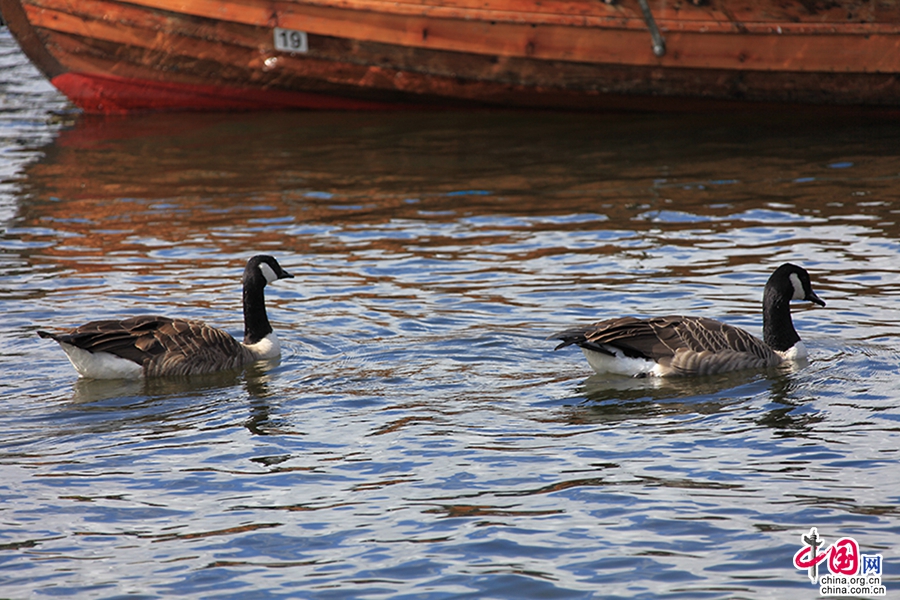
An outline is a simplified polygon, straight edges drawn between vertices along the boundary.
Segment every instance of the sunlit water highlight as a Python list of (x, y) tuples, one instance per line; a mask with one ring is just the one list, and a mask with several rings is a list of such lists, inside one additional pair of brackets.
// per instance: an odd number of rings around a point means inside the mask
[[(168, 115), (99, 120), (78, 115), (28, 66), (5, 31), (0, 36), (0, 300), (5, 320), (0, 346), (0, 597), (389, 598), (752, 598), (817, 597), (818, 591), (790, 560), (813, 525), (828, 542), (853, 536), (866, 554), (882, 553), (888, 594), (900, 588), (897, 310), (900, 282), (899, 125), (869, 121), (834, 123), (801, 118), (514, 114), (382, 114)], [(812, 355), (800, 368), (666, 382), (593, 377), (581, 354), (543, 339), (560, 328), (618, 315), (703, 314), (759, 332), (761, 288), (772, 269), (785, 260), (806, 265), (827, 308), (796, 307), (794, 320)], [(79, 381), (61, 351), (34, 331), (147, 312), (199, 318), (240, 333), (239, 274), (249, 254), (271, 252), (297, 277), (268, 287), (269, 314), (287, 349), (279, 365), (187, 381)]]

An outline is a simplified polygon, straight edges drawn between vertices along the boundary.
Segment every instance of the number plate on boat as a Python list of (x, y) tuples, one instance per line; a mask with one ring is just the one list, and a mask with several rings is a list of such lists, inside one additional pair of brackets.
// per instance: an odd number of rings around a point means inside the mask
[(303, 31), (279, 28), (274, 28), (274, 43), (275, 49), (290, 52), (297, 52), (306, 53), (308, 49), (307, 33)]

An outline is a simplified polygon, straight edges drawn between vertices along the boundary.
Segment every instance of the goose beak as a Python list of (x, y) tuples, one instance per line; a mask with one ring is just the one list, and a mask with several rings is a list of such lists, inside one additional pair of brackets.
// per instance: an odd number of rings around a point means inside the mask
[(810, 301), (823, 307), (827, 304), (818, 296), (814, 292), (810, 290), (805, 299), (805, 300)]

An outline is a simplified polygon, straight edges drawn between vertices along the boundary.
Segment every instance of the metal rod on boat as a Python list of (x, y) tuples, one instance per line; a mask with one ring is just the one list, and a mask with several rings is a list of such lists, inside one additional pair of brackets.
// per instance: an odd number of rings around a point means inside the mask
[(665, 41), (658, 28), (649, 6), (647, 0), (637, 0), (640, 6), (646, 23), (650, 32), (652, 40), (652, 50), (657, 57), (663, 56), (666, 52)]

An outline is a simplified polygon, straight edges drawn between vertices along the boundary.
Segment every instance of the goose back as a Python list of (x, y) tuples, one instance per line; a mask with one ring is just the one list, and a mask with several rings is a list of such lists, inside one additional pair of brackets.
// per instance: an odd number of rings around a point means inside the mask
[(779, 364), (784, 359), (759, 339), (742, 329), (705, 317), (664, 316), (645, 319), (626, 317), (607, 320), (583, 327), (569, 329), (552, 336), (563, 341), (557, 349), (574, 344), (583, 348), (592, 367), (598, 371), (611, 371), (625, 374), (680, 375), (706, 375), (748, 368), (763, 368)]
[(95, 355), (105, 353), (133, 363), (141, 369), (144, 376), (180, 376), (194, 374), (203, 374), (239, 368), (257, 359), (252, 352), (226, 332), (207, 325), (200, 321), (179, 319), (148, 315), (143, 315), (121, 320), (101, 320), (88, 323), (62, 334), (53, 334), (41, 331), (37, 333), (43, 337), (49, 337), (62, 344), (77, 370), (85, 377), (98, 377), (97, 373), (84, 372), (88, 367), (67, 346)]

